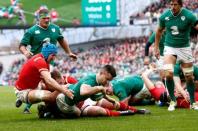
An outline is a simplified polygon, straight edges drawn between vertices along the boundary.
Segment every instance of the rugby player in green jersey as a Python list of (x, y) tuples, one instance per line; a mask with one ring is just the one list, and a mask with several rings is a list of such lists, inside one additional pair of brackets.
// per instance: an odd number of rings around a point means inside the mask
[[(129, 115), (133, 115), (136, 113), (146, 114), (144, 110), (137, 110), (136, 108), (132, 107), (120, 102), (116, 102), (116, 101), (112, 99), (114, 102), (112, 103), (105, 99), (104, 99), (102, 94), (95, 94), (97, 95), (93, 95), (89, 98), (85, 100), (79, 102), (75, 105), (81, 110), (81, 116), (112, 116)], [(68, 116), (67, 112), (66, 114), (61, 112), (57, 108), (56, 103), (44, 103), (47, 105), (39, 105), (38, 108), (38, 114), (39, 118), (63, 118), (68, 117)], [(59, 84), (63, 83), (62, 81), (63, 77), (62, 77), (60, 72), (55, 70), (54, 70), (52, 74), (52, 78), (54, 78)], [(106, 102), (107, 103), (108, 101), (108, 107), (104, 105), (98, 104), (102, 102), (100, 102), (101, 100)], [(47, 90), (50, 89), (44, 84), (43, 83), (43, 87)], [(90, 78), (92, 77), (88, 77), (86, 78)], [(74, 82), (73, 84), (75, 84)], [(100, 101), (98, 101), (99, 99)], [(76, 82), (77, 84), (77, 81)]]
[[(109, 65), (106, 65), (96, 74), (89, 75), (79, 80), (76, 84), (72, 85), (69, 85), (68, 88), (69, 89), (73, 91), (74, 97), (75, 98), (71, 99), (63, 94), (59, 94), (56, 99), (56, 103), (60, 111), (68, 115), (80, 116), (81, 112), (79, 108), (75, 105), (77, 104), (81, 101), (83, 101), (87, 99), (87, 98), (96, 99), (103, 98), (103, 96), (108, 99), (105, 94), (106, 94), (106, 90), (104, 86), (108, 84), (108, 82), (112, 80), (116, 75), (116, 72), (113, 66)], [(114, 103), (115, 102), (113, 99), (109, 99), (110, 101)]]
[[(164, 68), (166, 80), (166, 85), (168, 89), (171, 100), (170, 104), (168, 108), (168, 111), (174, 111), (177, 103), (176, 104), (176, 99), (174, 95), (174, 82), (173, 78), (174, 66), (176, 62), (177, 61), (181, 61), (181, 66), (186, 80), (187, 86), (188, 91), (193, 95), (194, 90), (193, 71), (193, 59), (192, 52), (191, 48), (189, 44), (190, 33), (191, 27), (195, 27), (196, 30), (198, 30), (198, 26), (196, 23), (196, 19), (197, 19), (193, 14), (192, 12), (187, 9), (182, 7), (183, 2), (181, 1), (183, 0), (171, 0), (170, 3), (170, 9), (166, 10), (160, 17), (159, 20), (159, 25), (156, 32), (155, 43), (155, 55), (159, 60), (160, 54), (159, 47), (159, 43), (162, 33), (164, 29), (166, 30), (164, 53)], [(192, 109), (198, 109), (198, 107), (194, 101), (192, 101), (191, 105)]]
[[(37, 54), (41, 52), (41, 50), (43, 43), (47, 41), (48, 42), (56, 44), (58, 42), (64, 50), (71, 58), (76, 59), (77, 59), (77, 56), (71, 52), (71, 51), (68, 44), (64, 38), (60, 30), (59, 26), (58, 26), (54, 24), (50, 23), (50, 16), (48, 10), (44, 9), (39, 11), (39, 23), (33, 26), (27, 30), (22, 39), (19, 46), (19, 51), (20, 49), (21, 53), (25, 55), (25, 57), (29, 59), (31, 56)], [(27, 46), (29, 45), (31, 47), (29, 52), (26, 47)]]
[[(195, 99), (194, 93), (195, 95), (195, 89), (193, 92), (189, 92), (189, 89), (187, 94), (187, 92), (186, 92), (184, 87), (185, 87), (184, 85), (186, 82), (184, 74), (182, 70), (181, 63), (177, 62), (175, 66), (174, 67), (174, 79), (176, 90), (177, 90), (179, 94), (181, 94), (182, 97), (185, 98), (186, 101), (191, 103), (195, 102), (196, 99), (197, 101), (197, 98)], [(198, 68), (195, 64), (193, 67), (193, 77), (195, 85), (195, 87), (198, 80)], [(189, 98), (190, 96), (190, 100)]]

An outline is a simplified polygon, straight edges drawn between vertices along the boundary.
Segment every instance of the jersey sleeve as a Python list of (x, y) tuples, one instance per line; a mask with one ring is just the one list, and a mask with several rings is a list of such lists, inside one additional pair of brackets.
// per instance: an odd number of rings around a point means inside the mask
[(192, 14), (190, 18), (191, 25), (192, 27), (195, 26), (196, 21), (198, 20), (194, 14)]
[(90, 79), (89, 81), (88, 79), (86, 80), (82, 83), (88, 85), (92, 87), (96, 86), (96, 85), (95, 81)]
[(165, 19), (169, 11), (170, 10), (167, 10), (160, 16), (159, 21), (159, 27), (164, 28), (165, 28)]
[(47, 63), (46, 63), (44, 59), (40, 58), (37, 59), (33, 62), (35, 62), (35, 66), (38, 70), (40, 72), (44, 70), (48, 71), (49, 70), (48, 66), (49, 67)]
[(64, 38), (62, 34), (62, 32), (60, 28), (58, 27), (57, 26), (58, 36), (57, 40), (60, 40)]
[(31, 44), (30, 40), (31, 42), (32, 33), (31, 35), (30, 31), (27, 31), (24, 35), (20, 43), (25, 46), (26, 46)]

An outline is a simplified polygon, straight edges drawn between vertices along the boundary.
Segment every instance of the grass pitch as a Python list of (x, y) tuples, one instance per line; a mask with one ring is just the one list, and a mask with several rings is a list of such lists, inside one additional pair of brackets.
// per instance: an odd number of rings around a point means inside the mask
[(151, 110), (152, 114), (148, 115), (120, 116), (122, 117), (94, 117), (96, 118), (91, 117), (74, 119), (38, 119), (36, 108), (36, 104), (31, 108), (32, 114), (22, 114), (23, 107), (19, 108), (20, 109), (14, 107), (15, 101), (15, 96), (13, 88), (9, 87), (0, 87), (0, 131), (16, 130), (25, 131), (29, 130), (30, 131), (41, 131), (39, 130), (45, 131), (45, 130), (49, 131), (53, 130), (78, 131), (131, 131), (161, 131), (167, 131), (165, 130), (171, 131), (175, 130), (182, 131), (187, 131), (191, 130), (194, 131), (198, 130), (197, 128), (198, 118), (198, 111), (191, 110), (187, 109), (178, 109), (173, 112), (168, 112), (166, 107), (149, 106), (139, 107), (140, 108), (146, 108)]

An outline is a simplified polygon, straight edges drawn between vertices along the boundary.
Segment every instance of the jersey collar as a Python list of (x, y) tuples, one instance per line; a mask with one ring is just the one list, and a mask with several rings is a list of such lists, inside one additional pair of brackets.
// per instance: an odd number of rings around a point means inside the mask
[(184, 8), (181, 8), (179, 13), (175, 16), (173, 13), (171, 9), (170, 8), (171, 14), (174, 16), (172, 17), (176, 17), (180, 15), (183, 9)]

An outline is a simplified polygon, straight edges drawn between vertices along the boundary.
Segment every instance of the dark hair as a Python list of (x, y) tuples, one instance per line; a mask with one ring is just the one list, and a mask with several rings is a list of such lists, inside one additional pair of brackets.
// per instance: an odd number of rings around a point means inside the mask
[(61, 78), (61, 73), (56, 69), (55, 69), (50, 73), (52, 78), (55, 79)]
[(106, 65), (102, 68), (105, 70), (109, 73), (110, 73), (112, 77), (116, 77), (116, 72), (115, 68), (111, 65)]
[[(177, 0), (177, 1), (180, 6), (183, 6), (183, 1), (181, 0)], [(174, 0), (170, 0), (170, 2), (172, 1), (176, 1)]]
[(160, 101), (166, 103), (164, 102), (168, 102), (168, 96), (166, 91), (164, 92), (160, 95)]

